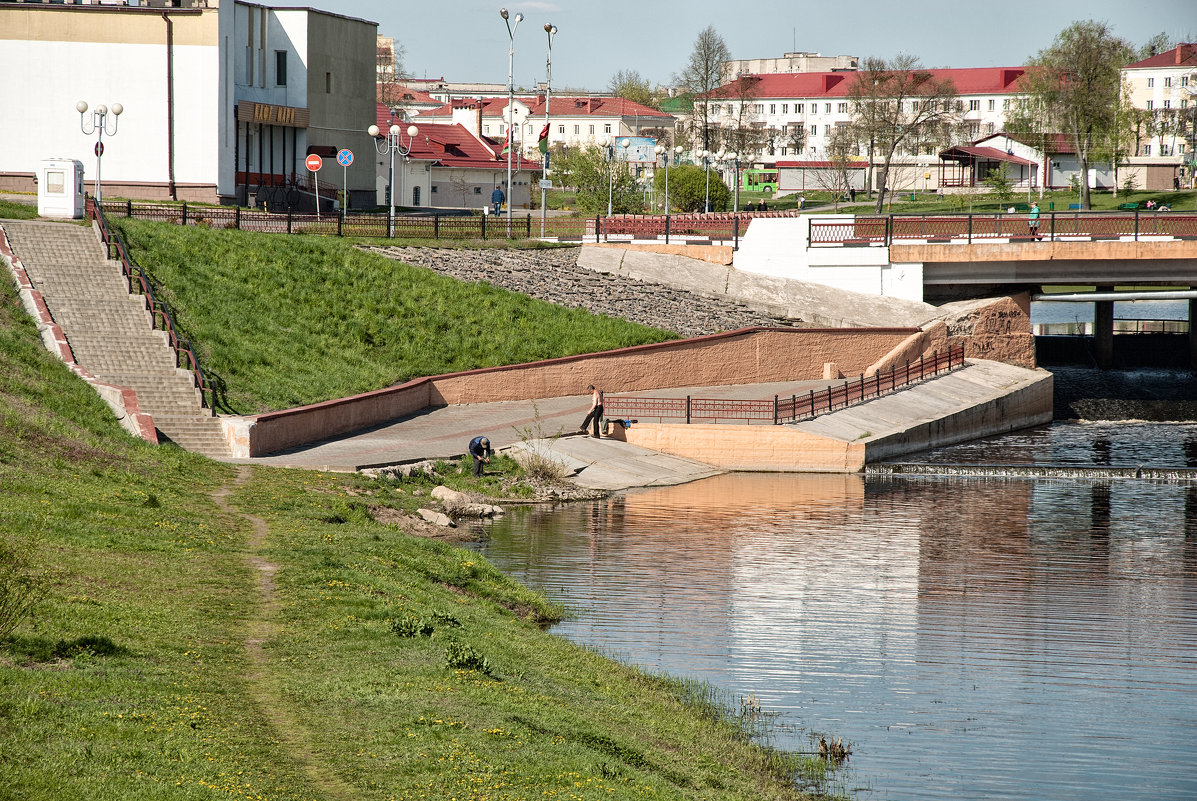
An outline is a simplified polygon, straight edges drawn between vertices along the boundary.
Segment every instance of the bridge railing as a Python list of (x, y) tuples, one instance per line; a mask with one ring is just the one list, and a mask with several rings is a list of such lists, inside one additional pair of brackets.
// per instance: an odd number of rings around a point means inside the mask
[(923, 215), (877, 215), (857, 216), (850, 219), (810, 220), (810, 246), (886, 246), (907, 241), (955, 244), (969, 244), (999, 241), (1069, 241), (1170, 239), (1197, 239), (1197, 214), (1190, 212), (1129, 211), (1123, 212), (1070, 212), (1046, 212), (1038, 217), (1038, 233), (1031, 229), (1032, 217), (1027, 213), (947, 214)]
[(963, 345), (956, 345), (943, 352), (939, 351), (870, 376), (846, 380), (841, 384), (790, 396), (775, 395), (772, 399), (750, 400), (699, 398), (691, 396), (667, 397), (607, 396), (604, 403), (604, 416), (614, 419), (651, 418), (660, 422), (697, 423), (712, 423), (781, 424), (809, 418), (886, 394), (927, 378), (962, 367), (964, 363)]

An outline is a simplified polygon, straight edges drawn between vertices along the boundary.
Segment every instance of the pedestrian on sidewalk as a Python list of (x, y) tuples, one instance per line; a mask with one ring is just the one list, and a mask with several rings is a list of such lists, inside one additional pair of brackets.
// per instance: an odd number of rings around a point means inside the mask
[(592, 436), (595, 438), (600, 438), (599, 425), (604, 410), (603, 401), (603, 391), (598, 389), (593, 385), (588, 385), (587, 389), (591, 394), (592, 403), (589, 411), (580, 428), (581, 433), (585, 434), (588, 425), (592, 424), (593, 428)]
[(504, 192), (500, 187), (496, 186), (492, 193), (491, 200), (493, 208), (493, 212), (496, 216), (501, 213), (502, 205), (505, 199)]
[(473, 476), (480, 477), (484, 475), (483, 465), (490, 462), (490, 458), (493, 453), (488, 437), (483, 436), (478, 436), (471, 440), (468, 447), (468, 451), (473, 459)]
[(1040, 211), (1037, 202), (1033, 202), (1029, 212), (1028, 220), (1030, 235), (1038, 242), (1041, 238), (1039, 233), (1040, 215)]

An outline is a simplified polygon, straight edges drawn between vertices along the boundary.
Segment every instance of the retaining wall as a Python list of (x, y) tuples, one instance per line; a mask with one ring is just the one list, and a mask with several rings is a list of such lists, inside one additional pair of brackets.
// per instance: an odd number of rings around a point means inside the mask
[(427, 407), (579, 395), (592, 383), (611, 393), (693, 386), (709, 386), (821, 379), (825, 363), (835, 362), (844, 375), (861, 375), (901, 345), (922, 332), (911, 328), (850, 329), (805, 329), (753, 328), (707, 336), (510, 366), (483, 369), (418, 379), (386, 389), (303, 407), (244, 418), (223, 418), (226, 436), (235, 458), (259, 456), (392, 421)]

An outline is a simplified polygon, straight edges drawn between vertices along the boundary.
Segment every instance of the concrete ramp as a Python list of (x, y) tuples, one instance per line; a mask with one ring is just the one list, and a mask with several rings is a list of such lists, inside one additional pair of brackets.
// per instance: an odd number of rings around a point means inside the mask
[(518, 461), (524, 461), (530, 453), (558, 462), (577, 484), (588, 488), (615, 491), (638, 487), (667, 486), (685, 483), (725, 472), (717, 467), (677, 456), (651, 450), (614, 439), (595, 439), (578, 435), (551, 439), (537, 439), (518, 442), (511, 446), (509, 453)]

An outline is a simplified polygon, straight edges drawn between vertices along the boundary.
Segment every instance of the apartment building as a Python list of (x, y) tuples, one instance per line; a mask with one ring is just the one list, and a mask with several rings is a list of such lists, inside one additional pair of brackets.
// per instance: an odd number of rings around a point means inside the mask
[[(115, 135), (103, 137), (102, 172), (106, 196), (253, 203), (272, 191), (290, 189), (300, 201), (311, 181), (304, 164), (308, 152), (333, 153), (344, 147), (363, 155), (373, 144), (365, 129), (375, 119), (376, 23), (310, 9), (274, 7), (230, 0), (174, 0), (168, 3), (121, 5), (84, 2), (30, 3), (0, 0), (0, 92), (9, 108), (19, 110), (21, 124), (0, 126), (0, 187), (32, 192), (37, 164), (47, 158), (73, 158), (83, 162), (88, 184), (100, 169), (98, 134), (87, 133), (96, 106), (121, 104), (124, 113), (107, 121), (118, 126)], [(349, 192), (372, 200), (374, 185), (372, 158), (346, 171)], [(84, 115), (75, 108), (81, 99), (90, 106)]]
[[(620, 97), (549, 96), (548, 102), (549, 145), (581, 146), (602, 145), (623, 136), (641, 136), (671, 139), (676, 121), (672, 115)], [(516, 97), (510, 115), (508, 111), (509, 97), (487, 97), (454, 101), (434, 110), (422, 113), (416, 118), (436, 122), (450, 121), (475, 130), (478, 134), (501, 142), (506, 139), (509, 119), (513, 120), (516, 149), (525, 156), (536, 159), (540, 133), (545, 125), (546, 97), (542, 94), (532, 97)]]
[(1150, 113), (1140, 129), (1136, 150), (1128, 159), (1130, 170), (1141, 189), (1171, 189), (1177, 186), (1193, 187), (1193, 172), (1197, 162), (1197, 156), (1194, 152), (1197, 120), (1197, 43), (1184, 43), (1170, 50), (1125, 66), (1121, 71), (1133, 106)]

